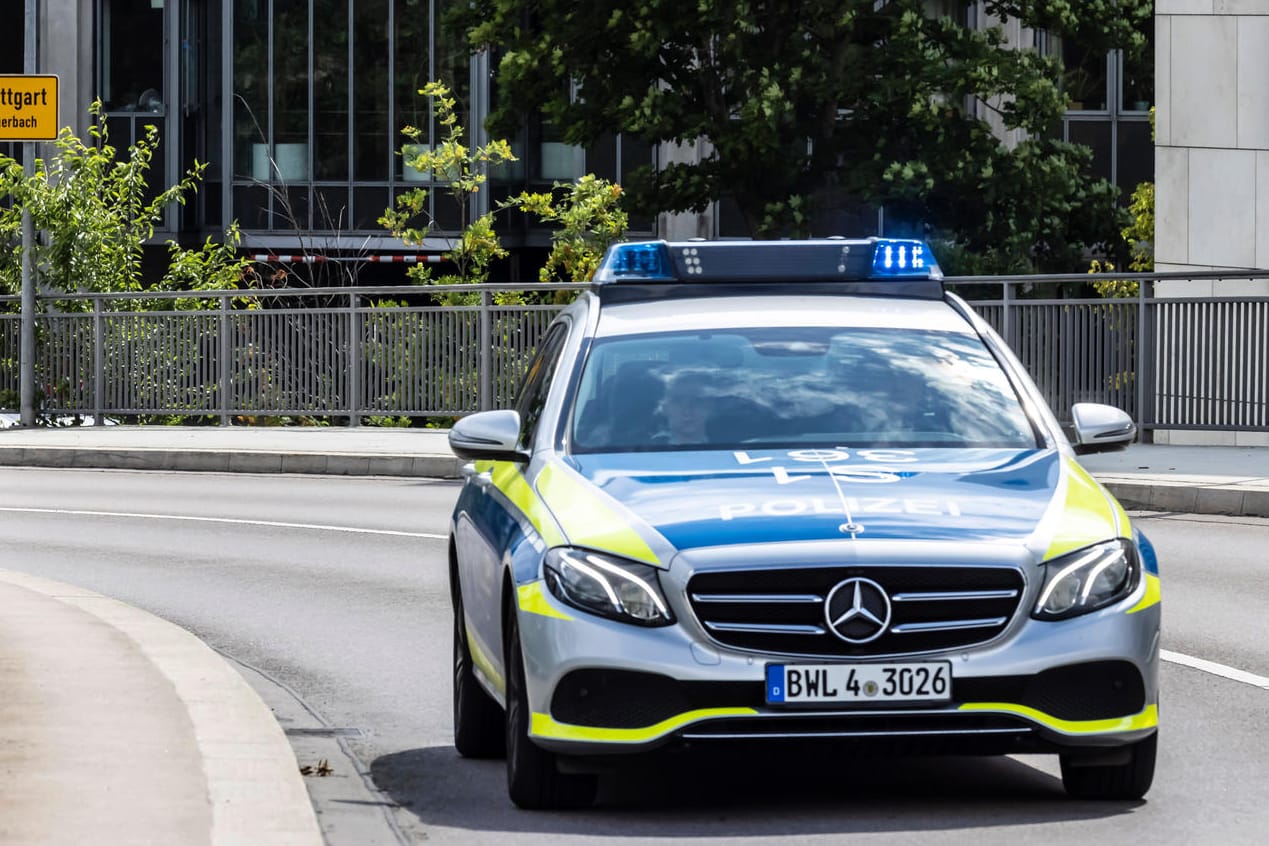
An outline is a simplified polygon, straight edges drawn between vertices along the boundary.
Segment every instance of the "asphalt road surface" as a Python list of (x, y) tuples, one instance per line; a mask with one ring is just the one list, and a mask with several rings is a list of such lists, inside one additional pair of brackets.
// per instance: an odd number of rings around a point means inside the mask
[(307, 779), (328, 842), (335, 846), (387, 843), (686, 843), (836, 843), (849, 834), (853, 843), (1262, 843), (1269, 826), (1269, 691), (1260, 685), (1269, 672), (1269, 520), (1136, 514), (1160, 552), (1164, 601), (1162, 729), (1156, 784), (1143, 803), (1080, 803), (1064, 797), (1054, 757), (869, 760), (693, 760), (606, 780), (598, 807), (584, 812), (531, 813), (515, 810), (506, 797), (501, 763), (460, 760), (450, 745), (450, 625), (443, 539), (457, 484), (430, 480), (0, 469), (0, 536), (6, 567), (76, 584), (126, 601), (184, 626), (236, 663), (277, 714), (303, 765), (330, 764), (331, 774)]

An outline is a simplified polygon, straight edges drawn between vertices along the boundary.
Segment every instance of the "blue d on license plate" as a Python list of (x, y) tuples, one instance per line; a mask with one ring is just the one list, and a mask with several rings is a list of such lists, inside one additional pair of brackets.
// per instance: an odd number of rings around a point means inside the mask
[(766, 670), (766, 700), (769, 704), (946, 701), (951, 697), (951, 671), (949, 662), (921, 662), (885, 664), (827, 664), (767, 665)]

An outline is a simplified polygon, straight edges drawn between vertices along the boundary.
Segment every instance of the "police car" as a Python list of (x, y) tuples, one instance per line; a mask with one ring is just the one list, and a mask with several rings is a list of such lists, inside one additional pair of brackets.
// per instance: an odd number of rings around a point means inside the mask
[(510, 798), (525, 808), (578, 806), (593, 801), (600, 766), (673, 747), (750, 743), (756, 754), (783, 743), (841, 744), (846, 754), (877, 752), (1057, 753), (1067, 793), (1081, 798), (1136, 799), (1147, 792), (1154, 773), (1157, 734), (1160, 595), (1155, 554), (1116, 501), (1076, 461), (1078, 451), (1126, 445), (1136, 428), (1124, 412), (1101, 405), (1076, 404), (1069, 437), (1007, 346), (963, 301), (947, 291), (929, 246), (917, 241), (828, 239), (796, 242), (637, 242), (612, 246), (587, 290), (551, 324), (512, 408), (472, 414), (452, 427), (452, 451), (470, 462), (452, 519), (449, 558), (454, 617), (454, 737), (464, 757), (506, 757)]

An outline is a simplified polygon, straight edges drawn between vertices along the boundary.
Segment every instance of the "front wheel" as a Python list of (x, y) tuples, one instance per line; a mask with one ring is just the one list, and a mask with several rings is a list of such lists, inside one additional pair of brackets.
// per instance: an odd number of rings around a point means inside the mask
[(480, 685), (474, 674), (469, 644), (467, 640), (461, 598), (455, 595), (453, 647), (453, 707), (454, 745), (459, 754), (468, 758), (497, 758), (505, 755), (504, 715), (498, 705)]
[(524, 663), (515, 610), (509, 614), (506, 650), (507, 682), (506, 699), (507, 703), (506, 738), (508, 792), (513, 803), (522, 809), (546, 809), (586, 807), (593, 803), (597, 790), (597, 777), (593, 775), (563, 774), (557, 768), (555, 755), (537, 746), (529, 737), (530, 710), (527, 699)]
[(1077, 755), (1061, 755), (1060, 760), (1063, 783), (1068, 795), (1075, 798), (1105, 800), (1140, 800), (1148, 791), (1152, 783), (1155, 768), (1158, 736), (1157, 732), (1149, 737), (1127, 747), (1127, 760), (1111, 764), (1083, 763)]

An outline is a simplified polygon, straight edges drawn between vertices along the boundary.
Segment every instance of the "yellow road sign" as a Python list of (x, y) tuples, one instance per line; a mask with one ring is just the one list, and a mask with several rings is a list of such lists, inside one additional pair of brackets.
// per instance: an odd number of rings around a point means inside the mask
[(54, 75), (0, 75), (0, 141), (50, 141), (56, 139), (58, 132), (58, 77)]

